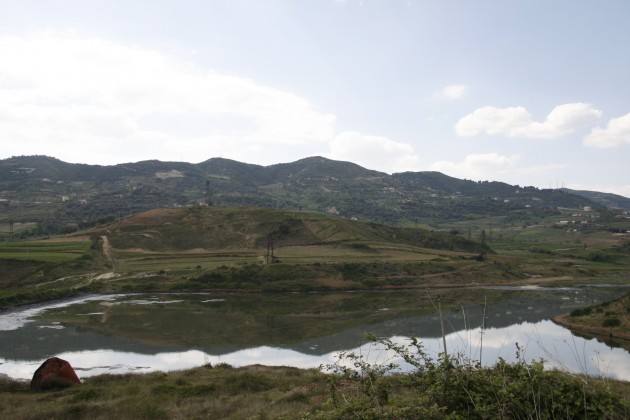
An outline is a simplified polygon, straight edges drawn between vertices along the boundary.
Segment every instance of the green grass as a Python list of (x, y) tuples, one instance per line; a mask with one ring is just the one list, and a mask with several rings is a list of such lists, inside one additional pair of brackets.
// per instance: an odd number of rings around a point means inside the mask
[(448, 364), (432, 362), (412, 373), (387, 375), (390, 369), (364, 363), (359, 357), (360, 373), (344, 369), (328, 374), (313, 369), (301, 370), (296, 368), (253, 366), (234, 368), (228, 365), (204, 366), (188, 370), (163, 373), (113, 375), (107, 374), (85, 379), (83, 383), (66, 389), (35, 392), (27, 391), (28, 384), (0, 378), (0, 417), (10, 419), (70, 418), (83, 419), (187, 419), (191, 418), (278, 419), (387, 418), (395, 419), (536, 418), (592, 418), (625, 419), (629, 413), (630, 385), (626, 383), (578, 377), (555, 371), (543, 371), (541, 364), (520, 362), (512, 365), (499, 361), (495, 367), (483, 368), (462, 364), (455, 360)]
[(325, 401), (327, 388), (325, 375), (315, 370), (301, 371), (295, 368), (254, 366), (236, 369), (222, 365), (215, 367), (208, 366), (186, 371), (140, 375), (103, 375), (86, 379), (83, 384), (63, 390), (42, 392), (28, 392), (25, 385), (8, 381), (0, 381), (0, 418), (15, 419), (57, 418), (124, 419), (254, 418), (295, 418), (322, 405)]
[(60, 242), (54, 241), (36, 241), (14, 242), (4, 242), (0, 243), (0, 259), (26, 260), (48, 262), (54, 263), (70, 261), (78, 258), (85, 254), (89, 249), (92, 243), (88, 240), (80, 241), (64, 241)]
[(114, 252), (115, 267), (118, 272), (132, 273), (143, 272), (152, 272), (163, 270), (173, 273), (187, 274), (191, 272), (196, 272), (200, 270), (211, 270), (223, 265), (235, 265), (245, 263), (253, 263), (263, 258), (250, 250), (231, 250), (227, 252), (219, 250), (207, 251), (201, 251), (194, 253), (156, 252), (135, 251), (124, 250)]
[[(285, 246), (274, 249), (274, 254), (282, 263), (291, 265), (300, 264), (326, 263), (327, 264), (353, 262), (357, 263), (368, 262), (416, 262), (427, 261), (446, 256), (452, 256), (456, 258), (462, 256), (472, 258), (472, 254), (439, 251), (409, 246), (375, 242), (361, 243), (318, 245), (305, 245)], [(222, 266), (234, 266), (265, 262), (266, 248), (257, 249), (199, 250), (192, 252), (149, 252), (142, 250), (125, 250), (115, 251), (114, 256), (117, 271), (130, 273), (139, 272), (148, 272), (164, 270), (172, 274), (187, 274), (201, 270), (212, 270)]]
[(11, 230), (13, 230), (13, 234), (17, 234), (24, 230), (31, 229), (37, 226), (37, 223), (33, 222), (26, 222), (24, 223), (14, 223), (12, 226), (8, 223), (0, 223), (0, 233), (7, 237), (11, 234)]

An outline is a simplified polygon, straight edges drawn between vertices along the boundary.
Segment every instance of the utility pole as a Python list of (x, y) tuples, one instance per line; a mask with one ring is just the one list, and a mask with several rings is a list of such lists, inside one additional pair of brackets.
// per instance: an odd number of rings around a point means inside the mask
[(267, 237), (267, 245), (266, 262), (267, 264), (274, 263), (276, 262), (276, 258), (274, 255), (274, 250), (272, 234), (270, 232)]
[(212, 206), (213, 205), (212, 200), (210, 194), (210, 182), (207, 178), (205, 181), (205, 201), (208, 206)]

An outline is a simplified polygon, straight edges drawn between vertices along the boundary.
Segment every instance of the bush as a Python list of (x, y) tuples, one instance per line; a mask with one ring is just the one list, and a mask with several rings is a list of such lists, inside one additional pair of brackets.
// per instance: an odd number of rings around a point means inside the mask
[[(393, 363), (391, 356), (386, 363), (369, 363), (364, 356), (353, 353), (340, 353), (336, 362), (323, 368), (330, 373), (332, 413), (325, 413), (332, 418), (425, 418), (433, 419), (450, 418), (625, 418), (630, 408), (621, 397), (602, 385), (562, 372), (545, 370), (543, 361), (527, 363), (520, 356), (520, 349), (517, 344), (517, 362), (510, 364), (501, 359), (492, 367), (483, 367), (462, 356), (446, 356), (442, 353), (436, 361), (429, 357), (418, 339), (412, 338), (410, 344), (400, 346), (388, 340), (379, 340), (369, 336), (376, 351), (392, 353), (414, 368), (410, 374), (400, 374), (399, 367)], [(411, 403), (391, 402), (397, 392), (408, 394), (412, 391), (416, 397)]]
[(603, 320), (602, 325), (604, 327), (615, 327), (620, 325), (620, 320), (617, 318), (608, 318)]
[(601, 251), (592, 251), (587, 255), (586, 259), (590, 261), (597, 262), (613, 262), (614, 260), (613, 256), (609, 254), (605, 253)]
[(591, 307), (588, 307), (584, 308), (580, 308), (573, 310), (570, 314), (571, 317), (577, 317), (591, 315), (592, 311), (592, 309)]

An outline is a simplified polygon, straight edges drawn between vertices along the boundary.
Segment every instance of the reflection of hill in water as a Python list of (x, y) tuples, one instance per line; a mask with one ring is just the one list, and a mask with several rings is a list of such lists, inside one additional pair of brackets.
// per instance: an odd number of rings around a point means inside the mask
[(611, 339), (610, 335), (604, 334), (598, 334), (590, 333), (582, 331), (571, 331), (576, 336), (588, 340), (594, 339), (598, 342), (606, 345), (612, 348), (622, 348), (630, 353), (630, 340), (615, 336)]
[[(570, 312), (576, 308), (588, 305), (595, 301), (606, 300), (620, 295), (613, 292), (609, 298), (599, 293), (592, 293), (588, 290), (577, 290), (520, 292), (516, 296), (496, 301), (486, 306), (486, 328), (502, 328), (526, 322), (534, 323), (552, 318), (557, 315)], [(310, 354), (325, 354), (335, 350), (355, 348), (365, 342), (364, 333), (369, 332), (380, 337), (403, 336), (416, 336), (420, 338), (437, 338), (442, 337), (437, 309), (433, 314), (426, 316), (413, 316), (396, 318), (373, 324), (353, 328), (327, 337), (310, 340), (288, 347), (300, 352)], [(462, 308), (450, 308), (443, 310), (446, 334), (480, 327), (483, 311), (483, 305), (469, 305)]]
[[(413, 291), (405, 294), (380, 294), (366, 297), (359, 293), (354, 296), (343, 295), (343, 301), (336, 302), (338, 313), (321, 315), (320, 321), (314, 315), (324, 310), (324, 306), (312, 311), (304, 306), (304, 313), (284, 313), (279, 309), (260, 313), (260, 307), (244, 304), (253, 301), (251, 296), (225, 307), (225, 314), (215, 308), (209, 324), (217, 324), (228, 319), (239, 320), (235, 325), (221, 325), (221, 331), (230, 331), (223, 335), (214, 333), (201, 338), (185, 331), (186, 318), (182, 318), (183, 311), (176, 312), (178, 323), (169, 326), (168, 310), (156, 323), (164, 328), (159, 331), (143, 331), (142, 341), (128, 331), (98, 330), (88, 327), (67, 325), (64, 329), (38, 328), (36, 323), (30, 323), (15, 331), (0, 331), (0, 357), (16, 360), (37, 360), (65, 352), (100, 349), (149, 354), (197, 349), (212, 355), (221, 355), (240, 350), (264, 345), (290, 349), (306, 354), (319, 355), (342, 349), (354, 348), (364, 342), (363, 334), (368, 331), (378, 336), (413, 335), (423, 338), (441, 337), (438, 314), (432, 305), (414, 313), (394, 305), (404, 304), (400, 297), (413, 301), (416, 293), (419, 302), (427, 294)], [(498, 295), (493, 291), (475, 290), (478, 295), (473, 301), (480, 302), (487, 291), (493, 298), (486, 306), (486, 328), (500, 328), (524, 322), (537, 322), (593, 303), (618, 297), (622, 292), (611, 289), (572, 289), (551, 291), (502, 291)], [(467, 328), (474, 329), (481, 325), (483, 304), (464, 304), (464, 308), (445, 297), (443, 307), (447, 334)], [(300, 305), (305, 305), (309, 297), (276, 296), (264, 297), (258, 298), (275, 300), (275, 308), (282, 308), (283, 299), (296, 299)], [(356, 304), (369, 309), (372, 314), (357, 320)], [(198, 302), (192, 302), (187, 310), (191, 312), (199, 310)], [(334, 300), (335, 295), (323, 295), (310, 298)], [(141, 317), (131, 329), (142, 330)], [(122, 325), (136, 318), (124, 318), (118, 321)], [(344, 319), (344, 314), (354, 314), (352, 319)], [(343, 306), (354, 309), (343, 312)], [(178, 330), (181, 336), (175, 336)]]
[(103, 349), (148, 354), (154, 354), (168, 350), (183, 350), (181, 349), (167, 349), (124, 338), (101, 334), (88, 331), (80, 327), (71, 326), (63, 329), (39, 328), (32, 322), (17, 330), (7, 331), (0, 331), (0, 357), (12, 360), (39, 360), (66, 352)]

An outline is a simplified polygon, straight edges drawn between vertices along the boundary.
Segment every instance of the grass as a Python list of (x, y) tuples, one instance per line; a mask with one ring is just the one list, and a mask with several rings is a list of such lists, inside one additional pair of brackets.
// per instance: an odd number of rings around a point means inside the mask
[(172, 273), (177, 273), (186, 274), (192, 271), (207, 270), (211, 270), (223, 265), (233, 265), (245, 263), (253, 263), (262, 259), (262, 255), (259, 255), (251, 250), (211, 250), (213, 251), (200, 250), (188, 252), (153, 252), (141, 250), (136, 251), (130, 250), (123, 250), (114, 252), (114, 258), (116, 271), (128, 273), (150, 272), (157, 271), (161, 269), (167, 270)]
[[(395, 262), (414, 262), (429, 261), (445, 255), (463, 256), (473, 258), (472, 254), (430, 250), (416, 247), (378, 243), (355, 243), (350, 244), (300, 245), (279, 247), (274, 250), (275, 256), (280, 259), (281, 263), (290, 265), (303, 264), (324, 263), (328, 264), (353, 262), (360, 263), (368, 261)], [(116, 251), (114, 255), (117, 271), (130, 273), (137, 272), (149, 272), (162, 269), (171, 273), (187, 274), (201, 270), (212, 270), (222, 266), (235, 266), (244, 264), (263, 263), (265, 258), (266, 249), (242, 249), (235, 248), (227, 250), (217, 249), (207, 250), (199, 249), (186, 252), (154, 252), (142, 250), (124, 250)]]
[(16, 419), (63, 418), (86, 419), (178, 419), (201, 418), (323, 419), (340, 418), (453, 419), (476, 418), (595, 418), (624, 419), (630, 412), (630, 386), (626, 383), (585, 378), (554, 371), (543, 371), (540, 364), (523, 362), (509, 364), (499, 361), (494, 367), (484, 368), (459, 363), (455, 358), (448, 363), (429, 361), (408, 374), (396, 373), (394, 367), (368, 364), (355, 355), (345, 354), (339, 359), (355, 361), (358, 369), (347, 369), (337, 363), (327, 367), (328, 374), (316, 369), (301, 370), (296, 368), (253, 366), (236, 368), (223, 364), (167, 373), (132, 374), (116, 375), (106, 374), (85, 379), (83, 383), (66, 389), (35, 392), (28, 391), (28, 384), (0, 378), (0, 417)]
[(237, 369), (224, 365), (213, 367), (209, 365), (191, 370), (166, 373), (154, 373), (142, 375), (103, 375), (86, 379), (83, 384), (63, 390), (43, 392), (28, 392), (26, 385), (8, 381), (0, 382), (0, 417), (15, 419), (58, 418), (123, 419), (130, 418), (141, 419), (239, 418), (295, 418), (323, 404), (326, 398), (326, 376), (315, 370), (299, 370), (295, 368), (251, 366)]
[(45, 241), (6, 242), (0, 242), (0, 259), (26, 260), (56, 263), (60, 263), (70, 261), (78, 258), (85, 254), (92, 244), (89, 240), (71, 241), (60, 241), (49, 240)]

